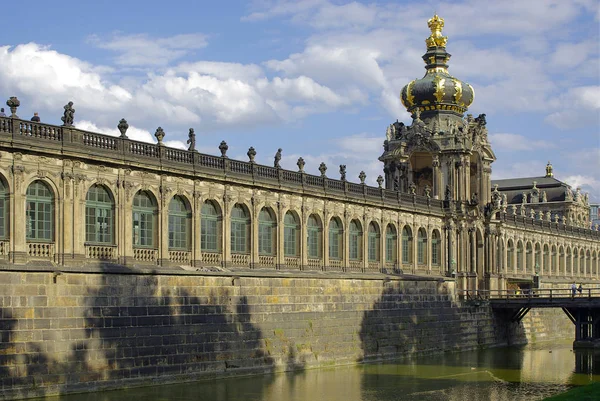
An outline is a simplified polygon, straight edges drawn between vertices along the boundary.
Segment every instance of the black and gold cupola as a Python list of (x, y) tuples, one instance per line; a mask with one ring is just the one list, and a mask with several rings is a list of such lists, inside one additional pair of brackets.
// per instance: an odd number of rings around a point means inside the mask
[(444, 25), (444, 19), (436, 15), (427, 21), (432, 34), (426, 39), (427, 51), (423, 56), (427, 72), (423, 78), (413, 80), (402, 89), (400, 96), (402, 103), (411, 114), (418, 106), (422, 117), (430, 116), (434, 113), (441, 112), (462, 116), (474, 100), (474, 90), (470, 85), (448, 74), (448, 61), (451, 56), (446, 50), (447, 37), (442, 35), (442, 29)]

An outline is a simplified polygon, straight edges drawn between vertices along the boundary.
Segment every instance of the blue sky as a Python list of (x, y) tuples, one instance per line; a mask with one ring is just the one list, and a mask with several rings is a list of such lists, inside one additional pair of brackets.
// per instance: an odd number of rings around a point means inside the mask
[(331, 177), (337, 177), (338, 164), (348, 165), (348, 177), (354, 181), (362, 169), (371, 184), (382, 170), (378, 161), (387, 125), (396, 120), (411, 122), (397, 95), (405, 84), (424, 75), (423, 60), (428, 19), (436, 12), (445, 19), (444, 34), (449, 37), (447, 49), (452, 55), (449, 72), (475, 87), (475, 100), (468, 113), (486, 113), (491, 142), (498, 159), (493, 165), (493, 178), (541, 176), (549, 159), (558, 178), (589, 192), (592, 200), (600, 203), (600, 2), (590, 0), (435, 1), (353, 2), (318, 0), (294, 1), (264, 0), (251, 2), (133, 1), (74, 2), (63, 6), (43, 1), (12, 2), (0, 42), (0, 97), (18, 96), (21, 101), (19, 116), (27, 119), (37, 110), (44, 122), (59, 123), (64, 103), (73, 100), (77, 127), (115, 134), (118, 121), (124, 116), (130, 124), (129, 137), (150, 142), (158, 125), (165, 130), (167, 144), (184, 148), (189, 127), (195, 128), (199, 150), (216, 155), (220, 140), (228, 141), (230, 156), (245, 160), (248, 147), (255, 146), (259, 163), (271, 164), (278, 146), (283, 148), (283, 166), (292, 169), (300, 155), (307, 161), (306, 170), (315, 174), (321, 160), (327, 163)]

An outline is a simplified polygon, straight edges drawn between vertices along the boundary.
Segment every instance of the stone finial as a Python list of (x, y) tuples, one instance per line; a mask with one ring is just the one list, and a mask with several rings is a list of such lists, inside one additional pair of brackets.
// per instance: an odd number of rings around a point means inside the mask
[(274, 167), (278, 169), (282, 168), (281, 167), (280, 163), (282, 156), (282, 149), (280, 148), (279, 147), (274, 157)]
[(516, 214), (517, 216), (517, 206), (513, 204), (512, 206), (511, 204), (511, 215), (515, 216)]
[(164, 146), (164, 144), (162, 142), (163, 138), (165, 137), (165, 133), (163, 129), (159, 126), (156, 130), (155, 135), (158, 141), (158, 145), (160, 146)]
[(346, 165), (341, 165), (339, 166), (340, 180), (342, 181), (346, 181)]
[(381, 188), (382, 188), (382, 185), (384, 181), (384, 179), (382, 175), (379, 175), (376, 180), (377, 184), (378, 182), (378, 187)]
[(73, 126), (75, 109), (73, 107), (73, 102), (69, 101), (67, 105), (64, 106), (64, 110), (63, 117), (61, 117), (61, 121), (63, 121), (63, 126), (69, 127)]
[(321, 175), (321, 177), (326, 177), (327, 166), (326, 165), (324, 162), (321, 162), (318, 169), (320, 171)]
[(543, 213), (544, 212), (540, 211), (537, 214), (537, 219), (539, 220), (543, 220)]
[(226, 158), (226, 153), (228, 149), (228, 145), (227, 145), (226, 141), (222, 140), (218, 148), (220, 148), (219, 149), (221, 153), (221, 157)]
[(129, 127), (128, 122), (124, 119), (126, 118), (122, 118), (119, 122), (117, 126), (117, 127), (120, 132), (120, 138), (127, 139), (128, 139), (126, 133)]
[(527, 204), (527, 200), (528, 196), (526, 192), (523, 192), (522, 195), (522, 204)]
[(553, 177), (553, 169), (552, 165), (549, 160), (546, 166), (546, 173), (545, 177)]
[(553, 218), (553, 222), (558, 224), (559, 222), (559, 216), (558, 214), (554, 214)]
[(249, 162), (251, 163), (255, 163), (255, 157), (257, 153), (253, 147), (250, 147), (247, 153), (247, 154), (249, 158)]
[(533, 219), (535, 219), (535, 211), (533, 208), (529, 210), (529, 217)]
[(299, 169), (298, 172), (303, 173), (304, 173), (305, 162), (303, 158), (301, 157), (299, 157), (297, 161), (297, 165)]
[(549, 222), (551, 222), (551, 217), (552, 219), (551, 212), (549, 211), (547, 211), (545, 216), (545, 220)]
[(361, 171), (358, 176), (361, 183), (361, 184), (365, 184), (366, 174), (364, 171)]
[(542, 191), (541, 200), (542, 203), (546, 203), (547, 201), (547, 196), (546, 191)]
[(594, 230), (597, 231), (599, 231), (599, 225), (597, 222), (594, 226)]
[(196, 136), (193, 128), (189, 128), (188, 138), (187, 142), (188, 146), (189, 144), (188, 151), (198, 151), (195, 149), (196, 141)]
[(11, 113), (10, 118), (19, 118), (17, 114), (16, 113), (17, 109), (20, 105), (20, 102), (18, 98), (14, 96), (12, 96), (7, 100), (6, 104), (10, 109)]

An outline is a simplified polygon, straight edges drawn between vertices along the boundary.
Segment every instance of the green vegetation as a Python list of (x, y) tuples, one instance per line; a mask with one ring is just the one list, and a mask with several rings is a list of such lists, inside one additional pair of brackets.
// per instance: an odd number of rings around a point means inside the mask
[(564, 393), (551, 397), (543, 399), (546, 401), (597, 401), (600, 397), (600, 382), (596, 382), (585, 386), (581, 386), (575, 387), (568, 391)]

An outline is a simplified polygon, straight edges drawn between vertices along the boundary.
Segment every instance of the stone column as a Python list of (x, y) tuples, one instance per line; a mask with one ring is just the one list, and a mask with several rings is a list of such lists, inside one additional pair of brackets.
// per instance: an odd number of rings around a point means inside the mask
[(223, 234), (221, 239), (222, 261), (222, 265), (225, 267), (231, 263), (231, 211), (234, 205), (233, 197), (229, 195), (225, 194), (223, 198), (224, 199), (224, 203), (222, 219), (222, 232)]
[(204, 200), (200, 192), (200, 188), (196, 187), (193, 194), (192, 217), (191, 223), (192, 241), (191, 266), (198, 267), (202, 265), (202, 254), (203, 250), (201, 248), (201, 211)]
[(471, 188), (470, 182), (471, 184), (471, 176), (470, 165), (471, 165), (470, 161), (469, 156), (464, 156), (464, 171), (463, 176), (465, 192), (465, 200), (470, 200), (472, 192), (476, 192)]
[(276, 246), (277, 251), (275, 261), (276, 269), (280, 269), (282, 265), (285, 265), (284, 240), (284, 231), (285, 227), (284, 223), (285, 219), (285, 215), (284, 211), (287, 206), (280, 201), (276, 204), (278, 205), (277, 212), (277, 226), (276, 233), (277, 231)]
[(433, 186), (432, 190), (432, 194), (433, 198), (438, 199), (443, 199), (444, 194), (443, 193), (443, 189), (441, 183), (441, 175), (440, 162), (439, 157), (435, 156), (432, 162), (433, 171), (432, 186)]
[(471, 273), (475, 273), (476, 271), (477, 254), (476, 245), (475, 228), (470, 228), (468, 229), (469, 237), (469, 252), (470, 260), (469, 267), (468, 271)]
[(260, 260), (258, 246), (258, 217), (260, 210), (258, 207), (257, 202), (253, 196), (251, 207), (250, 213), (251, 213), (250, 219), (251, 223), (250, 236), (250, 250), (251, 248), (250, 257), (250, 267), (254, 268), (256, 265), (260, 265)]
[(168, 225), (169, 214), (168, 209), (171, 198), (171, 195), (166, 188), (161, 185), (160, 192), (160, 199), (158, 207), (158, 214), (157, 218), (158, 222), (158, 264), (162, 266), (169, 266), (170, 264), (169, 246)]
[[(329, 263), (329, 220), (330, 214), (326, 211), (324, 211), (323, 216), (323, 263), (324, 269), (330, 268)], [(326, 204), (325, 207), (326, 209)]]

